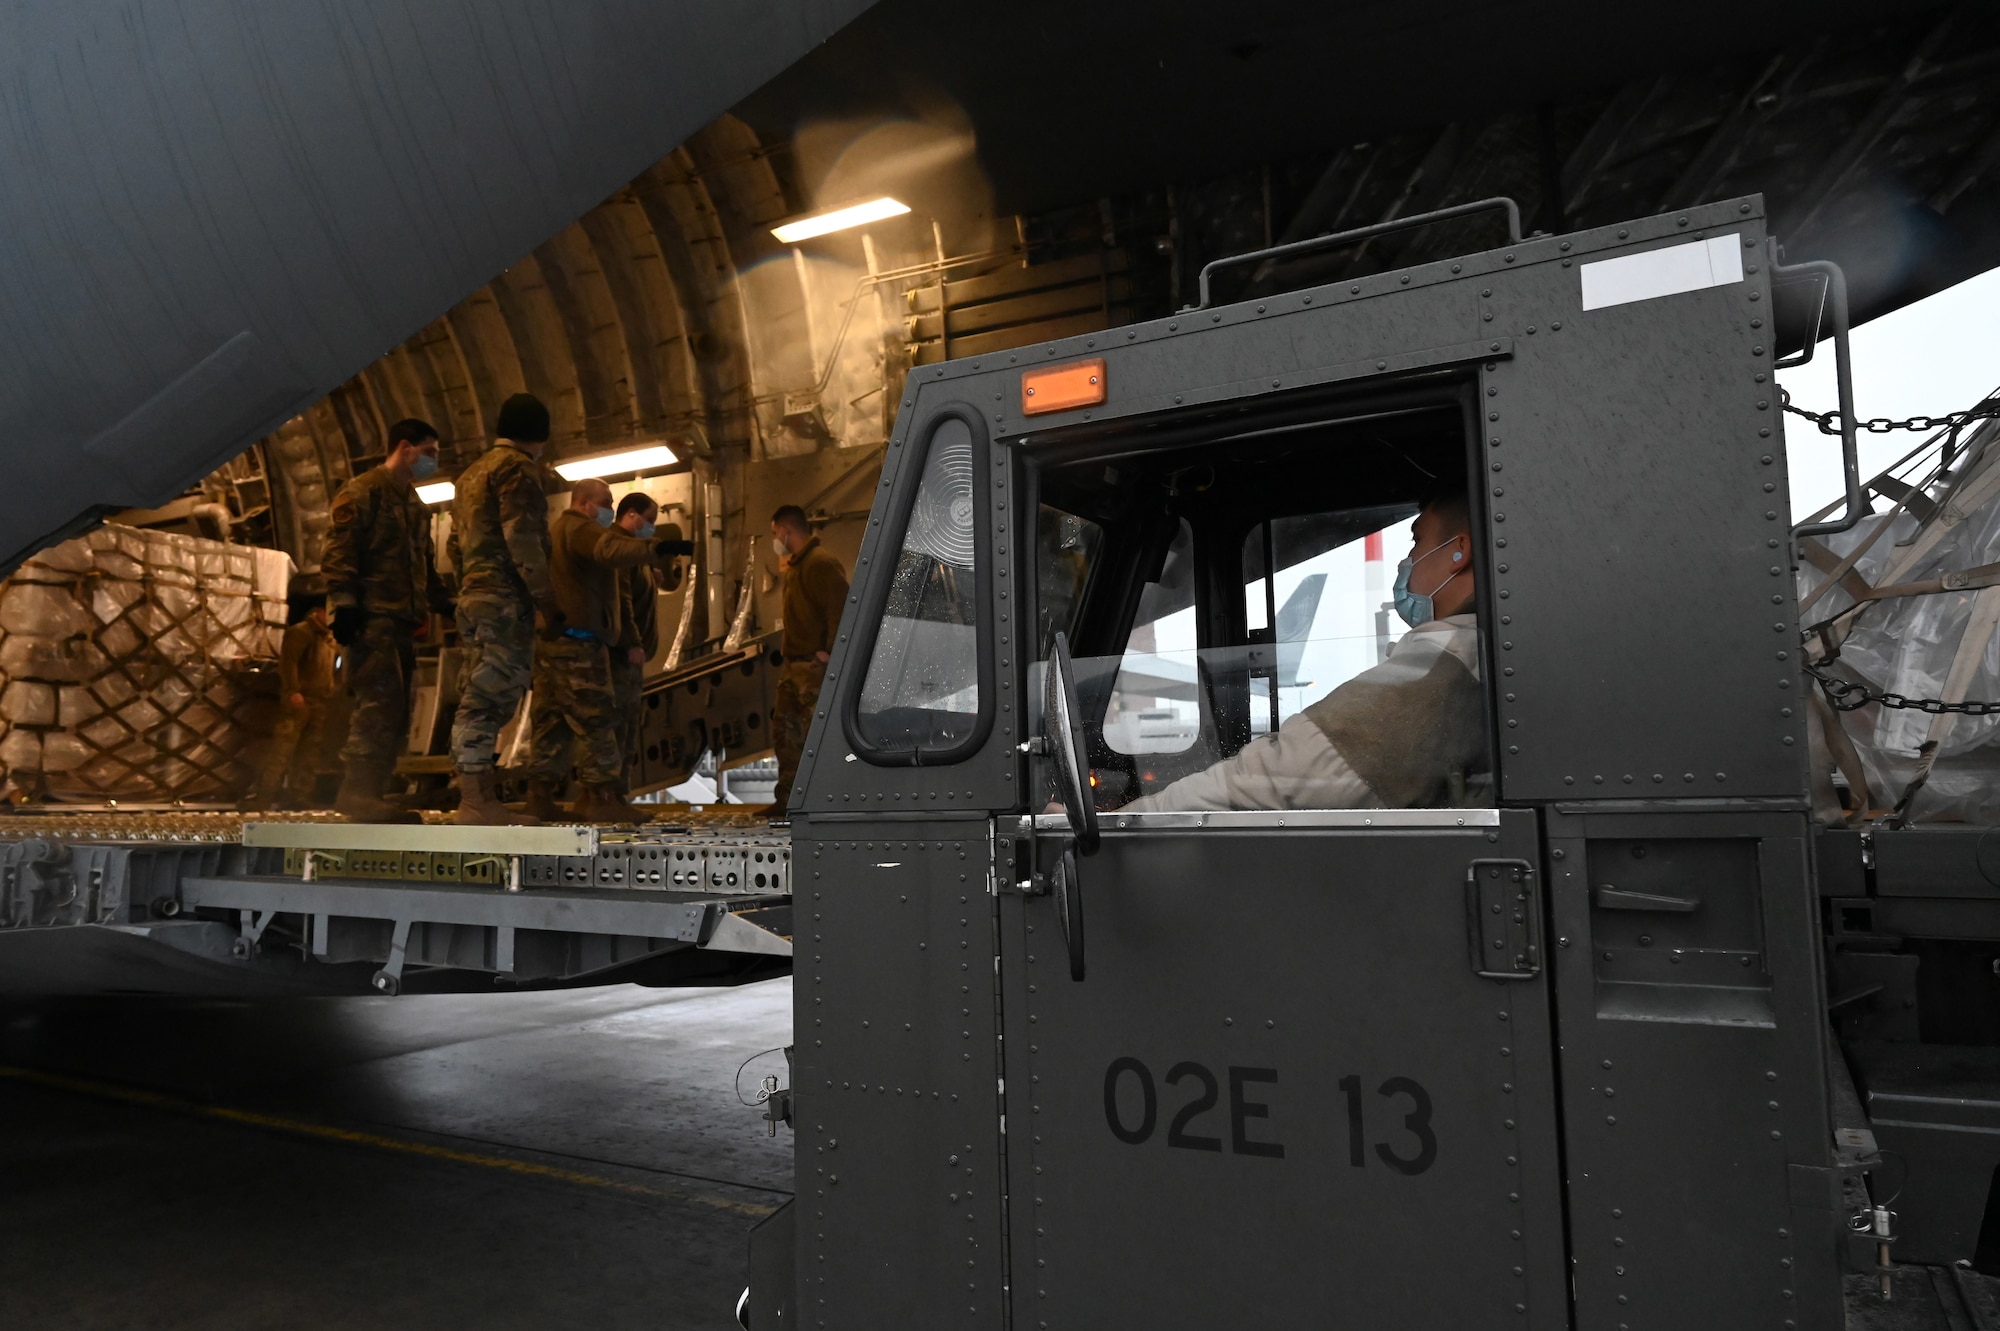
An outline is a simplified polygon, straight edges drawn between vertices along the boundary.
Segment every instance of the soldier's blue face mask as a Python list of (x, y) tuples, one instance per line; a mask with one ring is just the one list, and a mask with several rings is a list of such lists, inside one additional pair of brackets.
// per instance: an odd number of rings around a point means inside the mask
[(600, 506), (595, 510), (595, 522), (602, 528), (609, 528), (614, 520), (614, 513), (611, 508)]
[(635, 533), (637, 538), (643, 540), (650, 540), (656, 535), (656, 524), (652, 522), (643, 522)]
[[(1400, 560), (1393, 590), (1394, 602), (1398, 614), (1412, 629), (1434, 619), (1433, 596), (1464, 569), (1456, 568), (1429, 593), (1416, 593), (1410, 589), (1409, 582), (1415, 563), (1457, 540), (1455, 536), (1414, 558)], [(1462, 561), (1463, 555), (1455, 551), (1452, 558), (1455, 565)]]
[(435, 476), (439, 468), (438, 457), (433, 453), (419, 453), (412, 466), (412, 476), (417, 480), (426, 480)]

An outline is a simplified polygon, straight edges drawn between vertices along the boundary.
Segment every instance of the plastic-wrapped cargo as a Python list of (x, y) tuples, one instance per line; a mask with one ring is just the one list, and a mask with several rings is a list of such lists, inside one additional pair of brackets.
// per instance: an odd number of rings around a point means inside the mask
[(293, 564), (281, 551), (231, 545), (175, 534), (111, 525), (36, 554), (0, 586), (0, 764), (17, 787), (73, 800), (222, 800), (236, 796), (254, 774), (255, 748), (265, 728), (256, 713), (269, 707), (249, 679), (277, 656)]
[[(1952, 457), (1922, 455), (1909, 485), (1885, 476), (1870, 485), (1882, 510), (1865, 517), (1852, 530), (1802, 542), (1800, 592), (1807, 664), (1834, 684), (1831, 691), (1815, 687), (1811, 701), (1817, 778), (1842, 771), (1850, 791), (1847, 819), (2000, 824), (2000, 715), (1935, 710), (1937, 706), (2000, 702), (2000, 422), (1987, 421), (1968, 433)], [(1821, 817), (1841, 817), (1822, 800)]]

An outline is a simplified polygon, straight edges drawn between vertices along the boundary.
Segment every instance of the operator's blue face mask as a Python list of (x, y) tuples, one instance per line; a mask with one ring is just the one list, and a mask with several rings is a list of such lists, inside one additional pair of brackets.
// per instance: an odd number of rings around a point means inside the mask
[(607, 507), (600, 506), (595, 511), (595, 522), (602, 528), (608, 528), (612, 525), (614, 518), (613, 510)]
[(427, 480), (436, 475), (439, 465), (436, 455), (431, 453), (419, 453), (412, 466), (412, 475), (417, 480)]
[[(1400, 560), (1393, 590), (1394, 602), (1398, 614), (1408, 626), (1415, 628), (1434, 619), (1433, 596), (1464, 569), (1457, 568), (1428, 593), (1416, 593), (1409, 588), (1409, 581), (1415, 563), (1458, 539), (1454, 537), (1413, 558)], [(1455, 563), (1461, 556), (1454, 555)]]
[(636, 537), (641, 540), (650, 540), (656, 535), (656, 525), (652, 522), (643, 522), (635, 533)]

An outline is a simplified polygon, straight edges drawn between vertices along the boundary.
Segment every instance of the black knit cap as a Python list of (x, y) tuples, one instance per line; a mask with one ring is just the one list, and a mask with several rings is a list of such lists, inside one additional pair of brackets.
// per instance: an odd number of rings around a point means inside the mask
[(550, 416), (547, 408), (534, 394), (520, 393), (511, 396), (502, 404), (497, 419), (496, 434), (498, 438), (527, 443), (545, 443), (550, 437)]

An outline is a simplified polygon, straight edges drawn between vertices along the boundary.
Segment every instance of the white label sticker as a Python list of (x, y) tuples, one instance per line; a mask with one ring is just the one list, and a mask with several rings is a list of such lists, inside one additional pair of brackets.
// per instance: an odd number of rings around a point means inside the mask
[(1741, 234), (1733, 234), (1585, 264), (1581, 268), (1582, 307), (1585, 311), (1688, 292), (1743, 281)]

